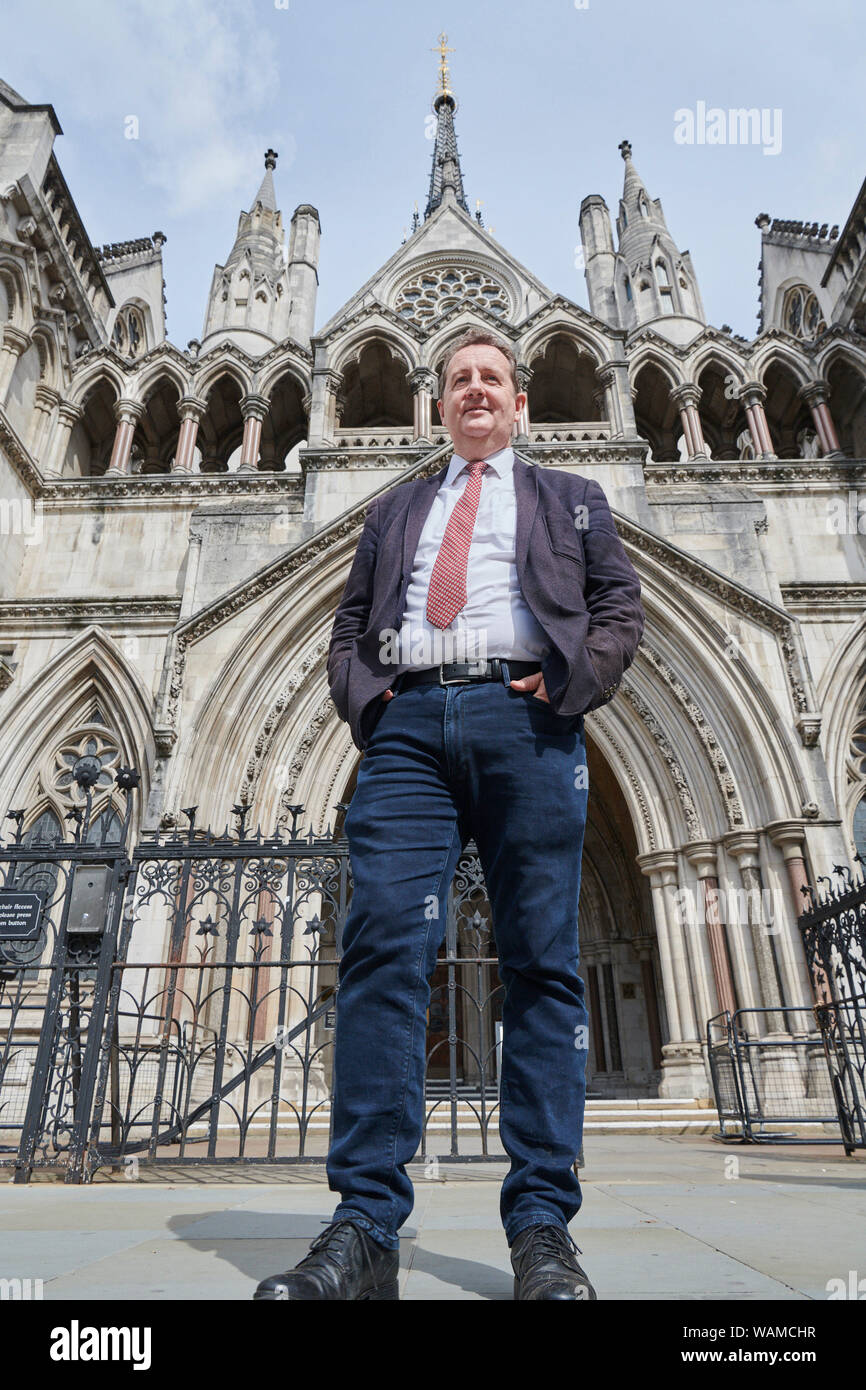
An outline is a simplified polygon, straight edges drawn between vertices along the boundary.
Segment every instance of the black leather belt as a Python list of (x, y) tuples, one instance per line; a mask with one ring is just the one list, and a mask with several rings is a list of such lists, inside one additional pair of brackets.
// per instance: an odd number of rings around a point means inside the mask
[(443, 685), (464, 684), (478, 681), (503, 680), (502, 663), (507, 665), (510, 679), (519, 679), (538, 672), (542, 669), (538, 662), (494, 658), (490, 660), (473, 660), (458, 662), (444, 662), (435, 667), (408, 671), (400, 677), (400, 690), (421, 684), (436, 683)]

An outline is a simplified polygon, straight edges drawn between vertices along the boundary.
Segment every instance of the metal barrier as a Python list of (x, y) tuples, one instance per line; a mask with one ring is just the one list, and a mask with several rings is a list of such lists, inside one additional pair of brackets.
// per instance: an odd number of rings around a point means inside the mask
[[(708, 1057), (721, 1131), (716, 1137), (726, 1141), (778, 1143), (838, 1144), (845, 1139), (840, 1123), (821, 1030), (803, 1034), (802, 1017), (814, 1014), (810, 1006), (776, 1008), (745, 1009), (719, 1014), (707, 1023)], [(766, 1033), (765, 1026), (770, 1015), (785, 1015), (785, 1033)], [(824, 1129), (825, 1133), (792, 1134), (785, 1129), (792, 1126)]]

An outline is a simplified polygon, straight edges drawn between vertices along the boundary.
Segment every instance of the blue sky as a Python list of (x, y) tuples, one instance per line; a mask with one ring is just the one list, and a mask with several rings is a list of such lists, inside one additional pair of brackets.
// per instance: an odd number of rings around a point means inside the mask
[[(498, 240), (553, 290), (588, 306), (583, 273), (574, 266), (580, 201), (588, 193), (602, 193), (614, 215), (623, 182), (618, 142), (630, 139), (635, 163), (652, 196), (661, 198), (669, 227), (680, 248), (691, 251), (709, 321), (751, 338), (756, 330), (758, 240), (756, 214), (843, 224), (866, 171), (863, 60), (866, 12), (861, 0), (719, 0), (579, 0), (533, 0), (442, 0), (434, 7), (383, 0), (85, 0), (34, 0), (5, 19), (0, 75), (30, 102), (52, 102), (64, 131), (54, 147), (88, 231), (96, 245), (162, 231), (168, 238), (164, 251), (169, 338), (181, 347), (200, 334), (213, 267), (229, 254), (241, 208), (248, 207), (258, 186), (268, 145), (280, 152), (275, 185), (286, 223), (301, 201), (318, 207), (323, 228), (317, 326), (321, 326), (399, 245), (417, 199), (423, 216), (432, 148), (424, 129), (437, 83), (436, 35), (447, 30), (460, 152), (469, 206), (478, 198)], [(765, 155), (761, 145), (678, 144), (674, 138), (676, 110), (706, 107), (781, 110), (781, 151)], [(125, 139), (128, 116), (138, 117), (138, 140)]]

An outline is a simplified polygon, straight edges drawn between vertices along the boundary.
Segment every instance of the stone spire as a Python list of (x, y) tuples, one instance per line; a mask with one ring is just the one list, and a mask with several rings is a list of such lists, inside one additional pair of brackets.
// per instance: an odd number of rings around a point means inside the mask
[(468, 214), (469, 210), (465, 195), (453, 117), (457, 107), (457, 101), (451, 89), (446, 54), (455, 51), (447, 47), (447, 35), (441, 32), (439, 41), (440, 66), (439, 87), (433, 103), (433, 110), (437, 118), (437, 123), (428, 200), (425, 212), (425, 221), (442, 203), (450, 203), (461, 208)]
[(632, 160), (632, 148), (629, 141), (622, 140), (619, 149), (625, 165), (623, 187), (616, 224), (618, 243), (615, 258), (611, 258), (611, 245), (599, 246), (602, 256), (595, 271), (601, 316), (630, 330), (649, 322), (664, 336), (678, 342), (688, 341), (706, 321), (695, 274), (688, 251), (680, 252), (668, 229), (660, 200), (651, 198)]
[(216, 335), (221, 338), (230, 335), (255, 356), (288, 336), (290, 303), (289, 284), (286, 265), (285, 236), (281, 214), (277, 207), (273, 177), (277, 153), (269, 148), (264, 157), (265, 173), (250, 210), (241, 212), (234, 244), (225, 265), (215, 267), (205, 321), (202, 349), (212, 346)]

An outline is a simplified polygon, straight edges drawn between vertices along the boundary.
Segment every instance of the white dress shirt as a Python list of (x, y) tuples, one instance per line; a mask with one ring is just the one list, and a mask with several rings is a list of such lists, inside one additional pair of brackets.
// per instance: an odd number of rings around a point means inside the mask
[(515, 550), (516, 502), (513, 473), (514, 455), (510, 445), (485, 460), (488, 466), (483, 475), (477, 514), (468, 557), (466, 582), (467, 602), (447, 629), (438, 629), (425, 617), (430, 579), (450, 515), (469, 478), (467, 460), (454, 453), (423, 527), (415, 553), (398, 644), (396, 672), (435, 666), (441, 661), (500, 658), (540, 662), (550, 649), (548, 639), (523, 598), (518, 579)]

